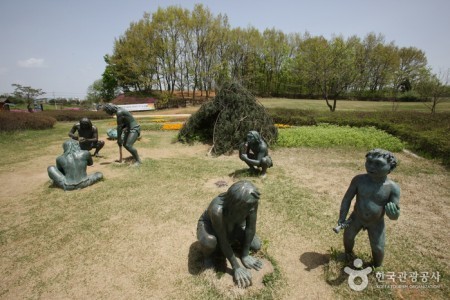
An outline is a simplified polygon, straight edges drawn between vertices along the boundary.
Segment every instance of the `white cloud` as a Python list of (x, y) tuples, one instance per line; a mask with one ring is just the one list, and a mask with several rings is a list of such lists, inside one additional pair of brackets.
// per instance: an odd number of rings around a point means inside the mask
[(37, 58), (30, 58), (26, 60), (22, 60), (18, 61), (18, 65), (19, 67), (28, 68), (40, 68), (45, 67), (44, 60), (45, 59)]

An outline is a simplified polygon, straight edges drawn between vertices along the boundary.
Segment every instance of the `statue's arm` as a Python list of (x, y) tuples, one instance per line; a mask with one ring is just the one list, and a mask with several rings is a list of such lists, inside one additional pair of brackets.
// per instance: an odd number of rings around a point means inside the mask
[(338, 224), (341, 224), (345, 222), (347, 214), (348, 214), (351, 204), (351, 203), (357, 192), (358, 178), (359, 177), (354, 177), (351, 182), (342, 200), (341, 204), (339, 217)]
[(93, 164), (93, 160), (91, 155), (89, 151), (85, 150), (82, 150), (82, 155), (83, 159), (85, 159), (87, 163), (88, 166), (92, 166)]
[(118, 111), (116, 115), (117, 117), (117, 142), (120, 147), (123, 143), (122, 138), (122, 133), (124, 125), (124, 116), (122, 112)]
[(98, 130), (96, 126), (92, 126), (92, 137), (88, 139), (84, 139), (87, 141), (92, 142), (97, 142), (98, 140)]
[(244, 161), (254, 166), (259, 167), (261, 163), (261, 161), (266, 155), (267, 151), (267, 147), (263, 146), (259, 148), (258, 153), (256, 153), (256, 159), (252, 159), (248, 158), (248, 153), (249, 149), (247, 152), (247, 155), (242, 155), (241, 158)]
[(69, 138), (70, 137), (75, 140), (78, 140), (78, 136), (74, 133), (78, 130), (77, 125), (76, 123), (71, 129), (69, 132), (68, 136), (69, 134)]
[(228, 260), (231, 264), (233, 271), (241, 267), (232, 249), (227, 237), (226, 229), (223, 218), (222, 207), (215, 207), (211, 208), (211, 212), (210, 216), (213, 227), (218, 239), (220, 247), (223, 253)]
[(392, 220), (396, 220), (399, 218), (400, 212), (399, 199), (400, 201), (400, 188), (396, 183), (392, 182), (392, 186), (391, 191), (389, 198), (389, 202), (386, 204), (385, 209), (386, 215)]
[(58, 157), (56, 160), (56, 166), (59, 171), (63, 174), (65, 175), (65, 170), (64, 172), (62, 161), (60, 160), (64, 159), (62, 157)]
[(257, 208), (256, 206), (254, 209), (252, 209), (246, 220), (245, 237), (242, 253), (241, 261), (245, 267), (251, 269), (260, 270), (263, 264), (261, 260), (251, 256), (249, 253), (251, 243), (255, 235), (256, 230)]
[(253, 209), (252, 209), (246, 219), (245, 236), (245, 238), (242, 251), (242, 256), (244, 257), (249, 255), (249, 251), (251, 243), (255, 235), (256, 231), (257, 210), (257, 206)]

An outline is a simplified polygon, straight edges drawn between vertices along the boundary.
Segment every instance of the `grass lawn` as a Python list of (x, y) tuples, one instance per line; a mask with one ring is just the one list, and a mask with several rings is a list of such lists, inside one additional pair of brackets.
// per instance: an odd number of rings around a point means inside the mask
[[(353, 176), (364, 172), (365, 149), (344, 147), (322, 148), (275, 148), (270, 151), (275, 166), (269, 169), (267, 179), (251, 176), (236, 155), (215, 157), (208, 156), (209, 145), (197, 144), (189, 146), (173, 142), (177, 131), (145, 130), (135, 145), (144, 161), (140, 168), (114, 163), (118, 156), (117, 142), (106, 140), (106, 130), (114, 126), (114, 120), (94, 121), (106, 145), (87, 172), (103, 172), (105, 180), (80, 191), (65, 192), (51, 187), (46, 168), (54, 163), (73, 123), (60, 122), (51, 130), (7, 134), (0, 133), (2, 152), (0, 159), (0, 253), (0, 273), (0, 299), (298, 299), (299, 295), (307, 299), (380, 299), (416, 299), (420, 298), (447, 299), (449, 293), (449, 235), (450, 177), (447, 171), (438, 163), (401, 152), (395, 154), (401, 163), (390, 176), (402, 189), (400, 203), (401, 215), (398, 221), (386, 220), (387, 230), (386, 255), (382, 273), (400, 275), (404, 273), (407, 287), (389, 288), (381, 286), (390, 283), (386, 276), (384, 284), (371, 272), (367, 289), (357, 292), (349, 289), (342, 259), (342, 234), (335, 234), (331, 229), (336, 225), (341, 200)], [(195, 245), (197, 220), (212, 199), (227, 188), (216, 183), (225, 182), (229, 185), (239, 180), (251, 180), (262, 192), (256, 231), (263, 241), (263, 255), (274, 262), (275, 274), (264, 278), (264, 288), (245, 291), (219, 283), (229, 275), (202, 271), (201, 258)], [(370, 251), (366, 232), (360, 232), (356, 242), (355, 252), (366, 263), (370, 263)], [(413, 283), (414, 271), (423, 276)], [(429, 287), (417, 287), (426, 279)], [(148, 119), (143, 116), (137, 120), (148, 123)], [(401, 284), (399, 276), (393, 284)], [(441, 279), (430, 278), (438, 273)]]
[[(266, 108), (283, 108), (311, 110), (329, 111), (327, 106), (325, 100), (294, 99), (278, 98), (260, 98), (258, 99)], [(367, 101), (358, 101), (338, 100), (336, 108), (337, 111), (357, 110), (362, 111), (393, 111), (393, 102)], [(406, 111), (410, 110), (427, 112), (431, 110), (423, 103), (409, 102), (396, 102), (394, 108), (395, 106), (396, 111)], [(437, 105), (437, 112), (450, 111), (450, 99), (446, 99)]]

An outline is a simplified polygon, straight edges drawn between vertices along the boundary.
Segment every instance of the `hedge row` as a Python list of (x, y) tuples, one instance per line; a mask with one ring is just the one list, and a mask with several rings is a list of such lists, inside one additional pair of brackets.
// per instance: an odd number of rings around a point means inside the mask
[(305, 125), (315, 125), (321, 123), (327, 123), (341, 125), (346, 125), (358, 127), (373, 126), (400, 138), (404, 141), (408, 143), (408, 147), (426, 157), (442, 159), (444, 165), (450, 166), (450, 112), (432, 114), (420, 112), (366, 112), (350, 111), (322, 112), (318, 111), (274, 108), (268, 110), (274, 121), (276, 123), (300, 126)]
[(37, 129), (39, 130), (52, 128), (57, 121), (55, 118), (43, 114), (23, 112), (0, 112), (0, 131), (11, 131), (31, 129)]
[(83, 117), (87, 117), (92, 120), (107, 119), (112, 118), (103, 111), (87, 111), (65, 110), (50, 110), (46, 111), (32, 113), (26, 112), (0, 111), (0, 131), (6, 131), (25, 130), (29, 129), (34, 130), (47, 129), (52, 128), (57, 121), (71, 121), (75, 122), (79, 120)]
[(45, 110), (47, 111), (37, 112), (33, 114), (43, 114), (43, 115), (55, 118), (58, 121), (79, 121), (82, 117), (86, 117), (92, 120), (97, 120), (113, 118), (111, 116), (102, 111), (77, 110)]

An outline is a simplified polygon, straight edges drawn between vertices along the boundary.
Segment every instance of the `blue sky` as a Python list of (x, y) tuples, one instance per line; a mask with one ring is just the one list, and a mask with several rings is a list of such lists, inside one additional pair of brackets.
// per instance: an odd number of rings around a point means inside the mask
[(287, 33), (297, 32), (302, 33), (307, 31), (314, 36), (322, 35), (327, 38), (336, 35), (365, 37), (370, 32), (384, 34), (386, 42), (393, 42), (400, 47), (415, 47), (424, 51), (428, 59), (428, 63), (435, 73), (450, 69), (450, 40), (448, 31), (450, 30), (450, 0), (278, 0), (274, 1), (264, 0), (196, 0), (161, 1), (137, 0), (0, 0), (0, 94), (13, 92), (13, 83), (40, 88), (47, 93), (46, 97), (85, 97), (88, 86), (101, 77), (105, 67), (103, 56), (112, 53), (114, 39), (123, 34), (131, 22), (140, 20), (145, 12), (155, 12), (157, 8), (177, 5), (191, 10), (196, 3), (202, 3), (215, 15), (224, 14), (228, 16), (231, 27), (242, 27), (253, 26), (262, 31), (267, 28), (274, 28)]

